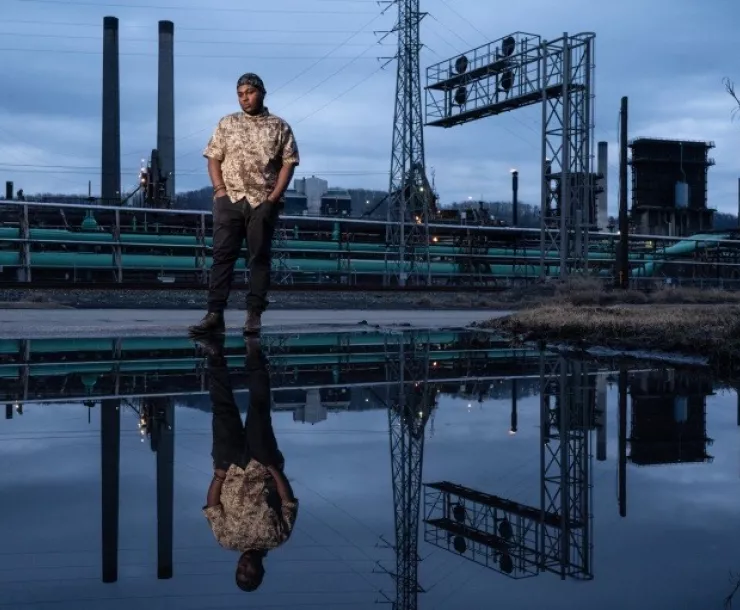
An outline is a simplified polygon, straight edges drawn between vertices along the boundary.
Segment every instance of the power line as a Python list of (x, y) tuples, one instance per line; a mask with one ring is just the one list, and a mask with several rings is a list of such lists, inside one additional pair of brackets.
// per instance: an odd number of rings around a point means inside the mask
[[(369, 75), (363, 79), (333, 98), (322, 106), (311, 113), (298, 120), (295, 124), (298, 124), (308, 119), (327, 107), (331, 104), (356, 88), (371, 78), (384, 69), (385, 65), (382, 65)], [(386, 172), (382, 172), (383, 175), (386, 175)]]
[[(34, 173), (40, 172), (51, 173), (88, 173), (101, 171), (101, 167), (90, 166), (28, 164), (0, 163), (0, 171), (14, 171)], [(377, 172), (365, 170), (332, 170), (326, 171), (314, 170), (310, 172), (296, 172), (296, 175), (312, 175), (316, 174), (338, 176), (382, 175), (384, 175), (388, 172)], [(206, 169), (189, 169), (187, 170), (176, 170), (179, 175), (199, 175), (204, 173)], [(139, 171), (129, 171), (123, 170), (121, 173), (125, 175), (138, 175)], [(368, 77), (361, 82), (354, 85), (353, 88), (370, 78)], [(59, 172), (49, 170), (60, 170)]]
[(490, 41), (489, 40), (489, 36), (481, 31), (474, 23), (459, 12), (445, 0), (440, 0), (440, 2), (461, 19), (464, 21), (479, 34), (483, 37), (486, 42)]
[[(0, 52), (19, 52), (55, 54), (61, 54), (102, 55), (102, 51), (91, 51), (81, 50), (59, 49), (17, 48), (4, 47), (6, 48), (0, 48)], [(293, 56), (275, 56), (253, 55), (251, 54), (247, 57), (251, 60), (257, 59), (262, 60), (289, 60), (293, 61), (304, 60), (327, 59), (325, 56), (309, 56), (305, 55)], [(205, 54), (175, 54), (175, 57), (182, 58), (205, 59), (245, 59), (245, 55), (221, 55)], [(158, 52), (120, 52), (119, 56), (141, 56), (146, 57), (157, 56)], [(358, 56), (333, 56), (328, 59), (354, 60)], [(362, 59), (377, 59), (372, 57), (365, 57)]]
[[(360, 54), (354, 57), (347, 63), (315, 85), (310, 89), (292, 100), (280, 108), (283, 110), (299, 101), (327, 82), (341, 72), (358, 59), (369, 59), (361, 56), (375, 45), (372, 45)], [(377, 74), (385, 66), (381, 66), (357, 83), (333, 98), (317, 109), (292, 124), (297, 125), (319, 112)], [(200, 154), (201, 150), (184, 153), (177, 156), (177, 160), (197, 154)], [(208, 127), (187, 135), (179, 140), (185, 139), (204, 132), (212, 128)], [(298, 79), (298, 75), (293, 80)], [(280, 89), (286, 85), (281, 85)]]
[[(341, 42), (323, 56), (319, 58), (309, 67), (299, 72), (293, 77), (279, 86), (274, 90), (271, 91), (271, 95), (273, 95), (298, 79), (320, 64), (324, 60), (329, 58), (333, 53), (344, 46), (357, 36), (366, 31), (366, 29), (376, 21), (384, 14), (382, 10), (358, 29), (350, 34), (345, 40)], [(207, 131), (211, 127), (208, 127), (192, 132), (181, 138), (177, 138), (175, 142), (180, 142), (191, 137)], [(337, 74), (350, 64), (354, 62), (352, 58), (349, 63), (339, 68), (332, 76)], [(181, 158), (193, 153), (187, 153), (177, 157)], [(312, 88), (308, 93), (304, 93), (301, 98), (314, 90)], [(127, 153), (122, 156), (127, 156), (133, 153)], [(329, 79), (325, 79), (322, 83), (327, 81)], [(364, 55), (365, 51), (359, 55)]]
[[(57, 26), (80, 27), (93, 27), (98, 29), (102, 27), (102, 23), (82, 22), (65, 22), (30, 20), (4, 20), (2, 24), (24, 24), (37, 26)], [(318, 33), (322, 34), (329, 33), (337, 33), (346, 34), (348, 29), (314, 29), (310, 28), (294, 29), (283, 28), (277, 29), (260, 28), (258, 32), (281, 33), (305, 33), (309, 34)], [(244, 32), (244, 28), (212, 27), (185, 27), (177, 25), (177, 31), (224, 32)], [(119, 28), (124, 28), (153, 29), (153, 24), (132, 24), (124, 22), (119, 24)]]
[[(328, 46), (332, 42), (317, 42), (273, 41), (252, 41), (216, 40), (191, 40), (178, 38), (176, 42), (178, 46), (184, 44), (227, 45), (293, 46)], [(103, 36), (84, 36), (65, 34), (48, 34), (5, 32), (0, 32), (0, 36), (16, 36), (26, 38), (49, 38), (79, 40), (94, 40), (102, 42)], [(158, 42), (158, 38), (122, 38), (120, 42), (149, 42), (154, 43)], [(343, 43), (342, 46), (366, 46), (366, 43)], [(376, 42), (375, 45), (388, 46), (395, 46), (389, 43), (384, 43)]]
[[(197, 12), (222, 13), (276, 13), (307, 14), (362, 14), (362, 11), (344, 10), (308, 10), (278, 9), (240, 8), (183, 6), (163, 5), (134, 5), (122, 3), (98, 2), (82, 2), (75, 0), (16, 0), (16, 1), (29, 4), (33, 3), (72, 6), (84, 6), (94, 8), (104, 7), (109, 8), (170, 10), (193, 11)], [(340, 2), (344, 4), (376, 4), (375, 0), (313, 0), (320, 2)]]
[[(367, 59), (367, 57), (363, 57), (364, 54), (375, 46), (376, 43), (367, 48), (353, 59), (345, 64), (336, 71), (325, 78), (315, 85), (310, 89), (290, 102), (285, 106), (283, 108), (289, 107), (307, 95), (311, 93), (327, 82), (332, 78), (337, 75), (356, 61), (360, 59)], [(363, 79), (363, 82), (367, 79)], [(372, 73), (374, 74), (378, 71)]]

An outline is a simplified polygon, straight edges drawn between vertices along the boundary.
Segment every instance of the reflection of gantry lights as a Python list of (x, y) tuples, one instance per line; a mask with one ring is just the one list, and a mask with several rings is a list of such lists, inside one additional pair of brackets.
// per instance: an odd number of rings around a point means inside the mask
[(590, 469), (589, 440), (596, 392), (590, 387), (588, 372), (580, 363), (558, 359), (554, 366), (543, 357), (541, 361), (541, 423), (540, 456), (541, 474), (540, 507), (536, 508), (444, 481), (425, 485), (425, 541), (514, 578), (534, 576), (542, 572), (553, 572), (564, 578), (592, 579), (590, 493)]
[(387, 380), (398, 382), (388, 386), (385, 403), (388, 408), (394, 507), (396, 568), (393, 572), (383, 569), (393, 577), (396, 587), (395, 598), (383, 593), (384, 601), (399, 610), (416, 610), (418, 594), (424, 591), (418, 583), (418, 537), (421, 496), (421, 481), (425, 427), (436, 405), (437, 393), (427, 381), (429, 366), (429, 343), (413, 342), (404, 345), (404, 338), (398, 338), (398, 359), (388, 358), (386, 362)]

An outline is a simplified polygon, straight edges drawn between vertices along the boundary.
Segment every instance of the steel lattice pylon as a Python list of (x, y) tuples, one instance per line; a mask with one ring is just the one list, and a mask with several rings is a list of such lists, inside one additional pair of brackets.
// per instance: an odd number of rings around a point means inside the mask
[(386, 367), (387, 378), (389, 382), (387, 399), (393, 488), (396, 566), (393, 572), (388, 571), (395, 581), (395, 597), (384, 594), (385, 600), (398, 610), (415, 610), (418, 606), (418, 594), (424, 592), (418, 581), (418, 539), (421, 498), (421, 486), (425, 427), (436, 404), (436, 394), (427, 381), (429, 366), (429, 343), (412, 336), (410, 341), (403, 337), (399, 337), (398, 350), (398, 360), (388, 359)]
[(387, 217), (386, 240), (387, 248), (385, 278), (386, 285), (429, 284), (431, 280), (429, 262), (429, 207), (433, 196), (427, 187), (425, 169), (420, 64), (420, 23), (424, 15), (419, 11), (420, 0), (395, 0), (398, 6), (398, 22), (394, 30), (398, 36), (396, 100), (395, 105)]

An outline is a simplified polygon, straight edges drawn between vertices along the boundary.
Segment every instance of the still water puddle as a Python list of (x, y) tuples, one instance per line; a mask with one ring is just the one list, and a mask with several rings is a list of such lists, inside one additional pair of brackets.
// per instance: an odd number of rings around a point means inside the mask
[[(511, 346), (487, 334), (418, 331), (406, 333), (273, 334), (246, 345), (241, 336), (197, 346), (187, 338), (110, 338), (71, 340), (0, 341), (0, 391), (6, 411), (0, 426), (0, 494), (0, 608), (67, 609), (179, 609), (376, 607), (377, 602), (394, 602), (399, 609), (517, 608), (720, 608), (733, 588), (732, 573), (740, 571), (738, 502), (740, 401), (701, 373), (605, 361), (585, 362)], [(213, 487), (214, 462), (246, 466), (246, 471), (229, 468), (228, 483)], [(276, 467), (251, 470), (243, 454), (245, 445)], [(243, 433), (236, 409), (249, 424)]]

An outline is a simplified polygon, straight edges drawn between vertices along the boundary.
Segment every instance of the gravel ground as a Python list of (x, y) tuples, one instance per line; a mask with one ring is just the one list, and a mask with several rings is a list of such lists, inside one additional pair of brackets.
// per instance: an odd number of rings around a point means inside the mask
[[(206, 308), (206, 291), (163, 290), (159, 291), (125, 291), (10, 289), (0, 289), (0, 307), (31, 307), (35, 308), (59, 306), (83, 309), (188, 309), (201, 310)], [(354, 291), (340, 292), (291, 292), (275, 291), (270, 296), (272, 309), (418, 309), (490, 309), (494, 302), (494, 296), (463, 293), (399, 293)], [(234, 291), (230, 299), (230, 308), (243, 309), (247, 291)]]

